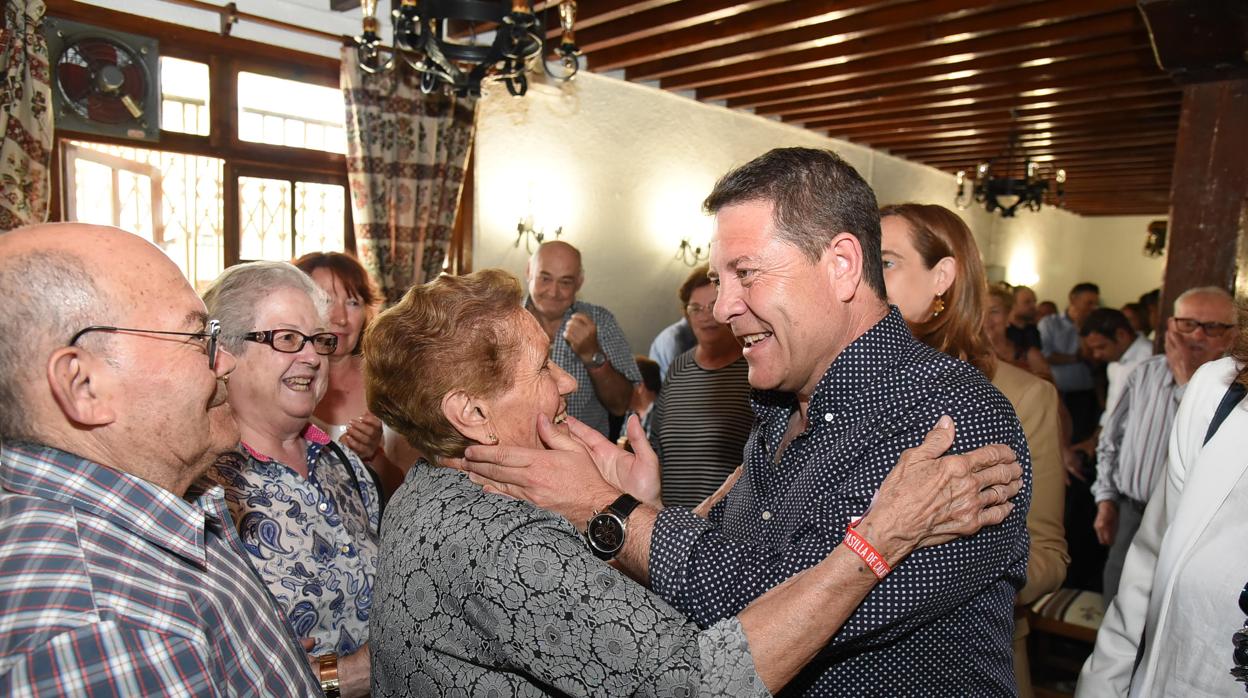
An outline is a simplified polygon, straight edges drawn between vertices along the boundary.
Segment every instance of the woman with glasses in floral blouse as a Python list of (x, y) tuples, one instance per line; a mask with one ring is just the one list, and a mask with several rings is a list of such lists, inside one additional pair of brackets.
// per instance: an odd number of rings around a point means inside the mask
[(326, 433), (310, 422), (328, 383), (327, 359), (337, 349), (339, 338), (327, 329), (325, 293), (304, 273), (288, 263), (258, 262), (228, 268), (203, 296), (211, 315), (222, 322), (221, 344), (237, 357), (237, 367), (228, 380), (229, 402), (238, 421), (242, 441), (237, 452), (219, 459), (210, 475), (226, 489), (226, 499), (252, 563), (279, 604), (300, 640), (312, 640), (311, 652), (327, 695), (366, 696), (369, 682), (368, 626), (379, 536), (379, 494), (373, 475), (354, 452), (331, 441)]

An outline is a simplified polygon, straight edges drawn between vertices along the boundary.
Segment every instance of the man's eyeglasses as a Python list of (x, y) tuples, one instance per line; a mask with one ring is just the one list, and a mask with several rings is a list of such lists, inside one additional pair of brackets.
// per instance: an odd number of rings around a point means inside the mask
[(74, 346), (83, 335), (92, 332), (112, 332), (193, 337), (205, 340), (204, 349), (208, 359), (209, 369), (215, 371), (218, 353), (221, 330), (219, 320), (209, 320), (205, 332), (188, 332), (166, 331), (108, 326), (88, 326), (75, 333), (69, 342), (69, 346)]
[(255, 331), (243, 335), (243, 340), (266, 344), (278, 352), (287, 353), (296, 353), (302, 350), (306, 343), (311, 342), (315, 353), (322, 355), (332, 355), (338, 347), (338, 337), (331, 333), (319, 333), (312, 335), (305, 335), (297, 330), (285, 329)]
[(1171, 318), (1176, 330), (1182, 333), (1187, 334), (1193, 333), (1198, 327), (1203, 329), (1206, 335), (1210, 337), (1220, 337), (1227, 331), (1233, 328), (1235, 325), (1218, 322), (1201, 322), (1194, 319), (1173, 317), (1175, 318)]
[(693, 316), (703, 314), (712, 314), (714, 309), (714, 302), (704, 306), (695, 303), (691, 303), (685, 306), (685, 310), (689, 316)]

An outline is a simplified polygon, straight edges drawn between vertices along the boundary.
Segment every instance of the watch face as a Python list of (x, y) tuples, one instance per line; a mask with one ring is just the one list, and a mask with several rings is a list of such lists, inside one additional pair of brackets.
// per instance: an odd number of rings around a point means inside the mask
[(588, 530), (588, 536), (594, 547), (604, 552), (614, 553), (622, 546), (624, 539), (624, 529), (622, 524), (616, 517), (605, 514), (601, 514), (591, 519)]

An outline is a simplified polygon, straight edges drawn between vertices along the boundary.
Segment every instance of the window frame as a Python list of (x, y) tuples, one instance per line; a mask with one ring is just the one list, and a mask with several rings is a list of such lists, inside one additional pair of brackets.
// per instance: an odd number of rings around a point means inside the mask
[(47, 14), (121, 31), (160, 38), (160, 55), (208, 64), (210, 85), (209, 110), (209, 134), (205, 136), (161, 130), (159, 140), (154, 142), (104, 136), (56, 128), (53, 149), (52, 187), (53, 199), (49, 212), (51, 220), (68, 220), (68, 186), (72, 185), (66, 153), (69, 141), (76, 140), (217, 158), (223, 161), (223, 243), (225, 268), (239, 263), (240, 235), (237, 176), (261, 176), (277, 179), (342, 185), (346, 198), (343, 245), (348, 252), (356, 252), (345, 154), (243, 141), (238, 138), (238, 72), (249, 72), (339, 88), (339, 60), (295, 51), (253, 41), (224, 36), (81, 3), (50, 2)]
[[(223, 159), (226, 165), (274, 165), (301, 173), (318, 173), (341, 177), (350, 198), (345, 155), (238, 141), (237, 136), (237, 71), (245, 70), (339, 88), (340, 59), (296, 51), (269, 44), (183, 26), (72, 0), (47, 0), (47, 15), (160, 39), (160, 55), (208, 63), (210, 77), (209, 136), (160, 131), (160, 140), (154, 143), (86, 134), (57, 128), (53, 139), (49, 215), (50, 220), (66, 220), (66, 194), (64, 182), (62, 141), (81, 140), (116, 145), (130, 146)], [(475, 157), (470, 157), (446, 265), (450, 274), (463, 274), (472, 272)], [(223, 228), (226, 268), (238, 263), (239, 221), (223, 209)], [(350, 201), (348, 197), (346, 229), (352, 241), (345, 247), (358, 253), (354, 240)], [(232, 258), (227, 250), (236, 251)]]

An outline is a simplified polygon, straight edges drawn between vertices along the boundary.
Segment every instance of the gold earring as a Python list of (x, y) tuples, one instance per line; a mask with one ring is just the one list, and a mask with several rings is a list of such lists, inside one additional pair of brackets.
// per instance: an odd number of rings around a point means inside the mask
[(945, 304), (943, 300), (943, 294), (942, 294), (935, 297), (932, 307), (932, 319), (935, 319), (945, 308)]

